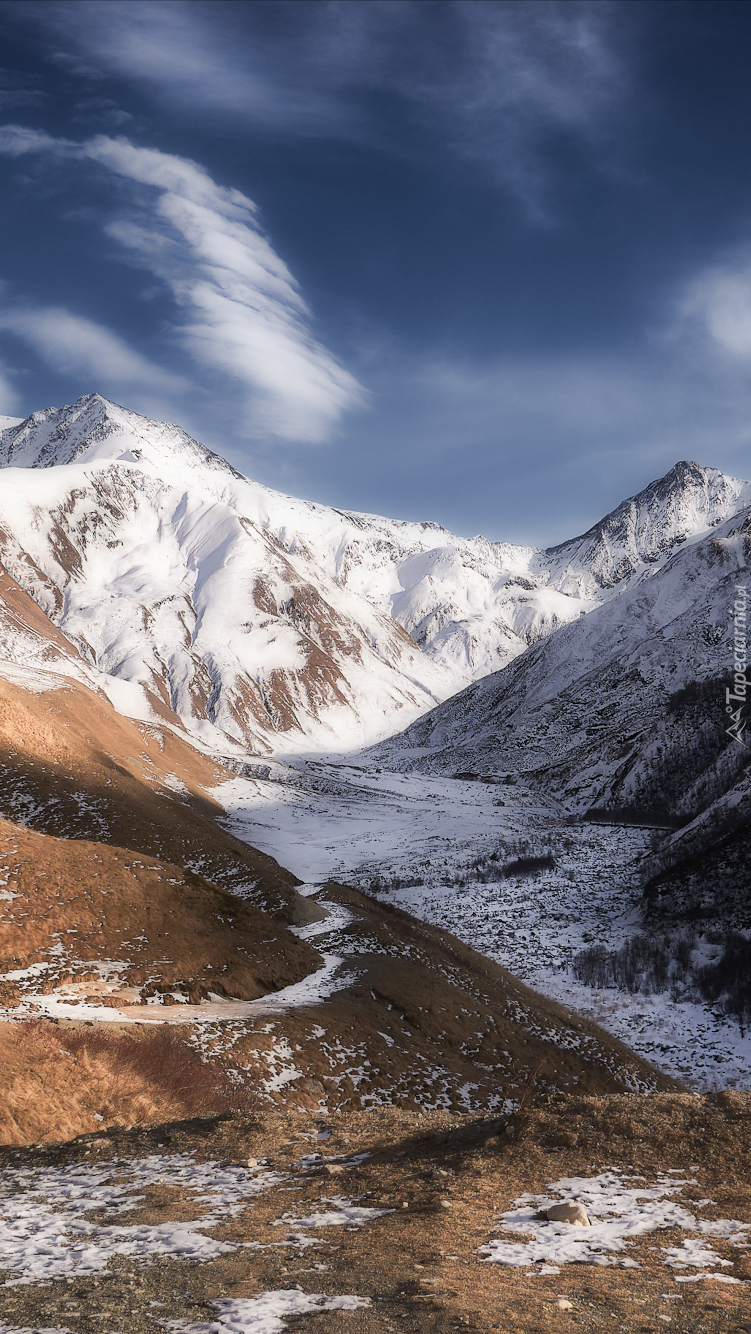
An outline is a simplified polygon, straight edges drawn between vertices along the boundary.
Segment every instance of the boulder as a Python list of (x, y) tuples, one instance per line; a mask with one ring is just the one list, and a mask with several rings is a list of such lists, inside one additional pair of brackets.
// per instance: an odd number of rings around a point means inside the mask
[(570, 1202), (551, 1205), (544, 1213), (548, 1221), (565, 1222), (573, 1226), (587, 1227), (591, 1226), (587, 1213), (581, 1204)]

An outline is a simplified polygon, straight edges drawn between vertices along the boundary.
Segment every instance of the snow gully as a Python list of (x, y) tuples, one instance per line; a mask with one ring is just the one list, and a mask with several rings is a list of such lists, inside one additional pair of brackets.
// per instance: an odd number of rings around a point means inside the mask
[(742, 584), (735, 584), (735, 599), (731, 612), (734, 625), (733, 645), (734, 649), (734, 681), (732, 689), (726, 687), (726, 712), (731, 718), (730, 726), (726, 728), (726, 734), (742, 745), (746, 744), (743, 735), (746, 725), (744, 714), (747, 697), (747, 617), (748, 595), (746, 586)]

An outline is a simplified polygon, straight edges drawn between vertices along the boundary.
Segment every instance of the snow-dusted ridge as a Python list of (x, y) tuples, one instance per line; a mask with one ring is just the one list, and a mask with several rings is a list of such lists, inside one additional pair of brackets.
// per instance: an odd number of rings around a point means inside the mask
[(124, 712), (167, 710), (207, 744), (275, 751), (352, 749), (394, 733), (475, 679), (500, 669), (538, 642), (656, 572), (672, 554), (751, 502), (751, 484), (684, 462), (579, 538), (549, 551), (451, 534), (438, 526), (352, 513), (285, 496), (248, 479), (175, 425), (153, 422), (92, 393), (69, 407), (48, 409), (0, 430), (0, 465), (5, 469), (0, 503), (1, 561), (101, 677), (110, 696)]

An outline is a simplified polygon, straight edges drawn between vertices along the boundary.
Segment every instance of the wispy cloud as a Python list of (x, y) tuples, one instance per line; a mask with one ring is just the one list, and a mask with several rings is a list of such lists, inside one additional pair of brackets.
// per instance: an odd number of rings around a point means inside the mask
[[(92, 162), (135, 184), (130, 205), (106, 225), (107, 234), (125, 248), (133, 262), (150, 271), (167, 285), (182, 316), (175, 324), (174, 335), (200, 366), (233, 378), (248, 392), (246, 427), (249, 434), (270, 434), (305, 442), (325, 439), (343, 412), (363, 401), (361, 387), (311, 333), (311, 315), (295, 280), (262, 231), (256, 205), (238, 190), (219, 186), (198, 163), (102, 135), (79, 144), (18, 126), (0, 127), (0, 151), (12, 156), (41, 152)], [(78, 342), (86, 351), (90, 343), (82, 337)]]
[(0, 310), (0, 330), (12, 333), (28, 344), (55, 370), (63, 374), (83, 375), (92, 379), (95, 385), (136, 385), (167, 390), (180, 390), (186, 387), (185, 381), (147, 360), (106, 327), (75, 314), (64, 308), (18, 305)]
[(724, 263), (711, 265), (697, 275), (688, 283), (678, 304), (678, 318), (671, 331), (673, 337), (685, 337), (688, 332), (716, 350), (744, 363), (751, 361), (751, 257), (746, 254)]
[(325, 0), (235, 6), (220, 1), (92, 0), (83, 4), (47, 1), (23, 7), (55, 39), (57, 59), (80, 60), (89, 77), (115, 73), (147, 85), (155, 96), (194, 114), (197, 109), (251, 122), (279, 134), (369, 140), (387, 151), (406, 152), (404, 135), (394, 135), (391, 117), (381, 123), (377, 109), (385, 96), (396, 100), (407, 121), (420, 130), (423, 152), (428, 138), (490, 171), (522, 198), (531, 213), (542, 217), (549, 168), (540, 150), (551, 137), (568, 136), (591, 147), (602, 142), (628, 83), (627, 55), (633, 8), (608, 0), (431, 0)]
[(0, 415), (13, 416), (15, 414), (18, 403), (18, 396), (5, 367), (0, 364)]
[(36, 85), (38, 81), (34, 76), (18, 71), (0, 67), (0, 107), (5, 108), (9, 111), (12, 106), (16, 108), (35, 106), (45, 101), (45, 92)]

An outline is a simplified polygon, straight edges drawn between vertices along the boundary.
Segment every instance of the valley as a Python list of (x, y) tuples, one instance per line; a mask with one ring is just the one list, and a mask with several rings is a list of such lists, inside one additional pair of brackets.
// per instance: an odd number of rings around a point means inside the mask
[[(594, 989), (577, 981), (570, 968), (574, 956), (591, 943), (605, 941), (615, 949), (643, 930), (641, 866), (655, 844), (655, 829), (574, 821), (519, 782), (492, 784), (413, 773), (377, 772), (375, 766), (357, 766), (342, 762), (300, 761), (298, 770), (278, 764), (274, 779), (233, 779), (216, 793), (227, 811), (227, 828), (282, 861), (305, 882), (344, 880), (437, 925), (442, 925), (542, 993), (591, 1018), (669, 1074), (694, 1088), (751, 1087), (751, 1037), (742, 1035), (737, 1023), (701, 1002), (671, 998), (669, 988), (657, 994)], [(553, 854), (556, 867), (504, 877), (501, 872), (520, 858)]]
[[(572, 541), (544, 551), (311, 504), (261, 488), (174, 425), (147, 420), (95, 394), (5, 425), (0, 437), (0, 1111), (0, 1310), (1, 1334), (133, 1334), (154, 1327), (192, 1334), (278, 1334), (293, 1319), (333, 1333), (346, 1321), (368, 1334), (414, 1331), (653, 1328), (653, 1319), (689, 1330), (742, 1329), (751, 1205), (740, 1164), (749, 1150), (751, 1067), (746, 956), (751, 949), (748, 853), (751, 783), (745, 743), (725, 730), (729, 610), (751, 554), (751, 484), (684, 462)], [(566, 1200), (586, 1209), (588, 1232), (545, 1212)]]

